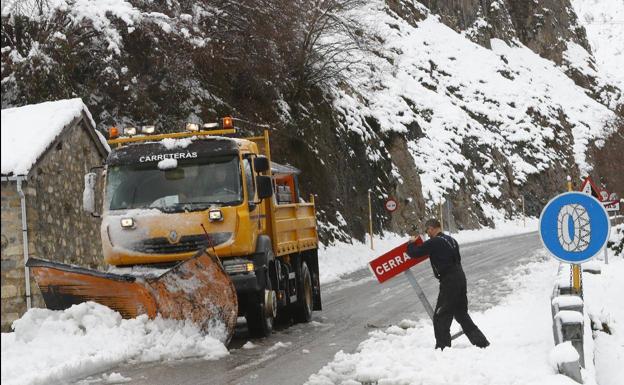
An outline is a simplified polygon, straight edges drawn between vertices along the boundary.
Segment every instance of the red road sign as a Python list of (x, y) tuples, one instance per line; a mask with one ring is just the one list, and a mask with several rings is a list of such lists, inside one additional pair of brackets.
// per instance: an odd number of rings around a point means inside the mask
[[(388, 280), (414, 266), (422, 262), (428, 258), (427, 256), (416, 258), (411, 258), (407, 253), (407, 242), (398, 246), (379, 257), (369, 262), (369, 267), (379, 282), (382, 283)], [(423, 243), (422, 239), (419, 236), (416, 243), (418, 245)]]
[(388, 198), (385, 203), (385, 209), (391, 213), (395, 211), (398, 207), (398, 203), (392, 198)]
[(590, 176), (586, 177), (581, 186), (580, 191), (586, 194), (591, 195), (598, 199), (602, 201), (603, 200), (601, 196), (601, 191), (595, 184)]

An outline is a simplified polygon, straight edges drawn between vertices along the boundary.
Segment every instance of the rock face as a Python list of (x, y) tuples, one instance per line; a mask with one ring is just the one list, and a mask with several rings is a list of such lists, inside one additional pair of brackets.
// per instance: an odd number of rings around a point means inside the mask
[[(70, 7), (54, 10), (45, 26), (27, 17), (13, 17), (3, 11), (2, 36), (2, 107), (74, 95), (82, 96), (100, 126), (154, 123), (165, 131), (179, 130), (187, 120), (211, 121), (228, 113), (245, 120), (238, 123), (244, 133), (257, 133), (262, 127), (249, 121), (270, 126), (274, 159), (302, 169), (301, 186), (303, 194), (316, 194), (323, 241), (354, 237), (362, 240), (368, 230), (368, 190), (372, 196), (374, 231), (412, 232), (430, 215), (438, 215), (438, 204), (445, 200), (445, 215), (453, 228), (472, 228), (492, 224), (497, 209), (506, 217), (517, 215), (524, 195), (528, 215), (537, 215), (550, 196), (564, 189), (565, 174), (578, 178), (596, 163), (595, 173), (602, 174), (602, 152), (586, 159), (585, 153), (610, 120), (623, 113), (622, 91), (605, 80), (595, 67), (585, 35), (568, 0), (375, 0), (363, 2), (338, 0), (334, 2), (360, 5), (345, 12), (361, 23), (351, 34), (370, 38), (370, 44), (359, 51), (332, 52), (346, 64), (339, 75), (323, 81), (305, 74), (305, 62), (317, 60), (318, 51), (305, 51), (311, 39), (324, 36), (314, 29), (314, 12), (302, 1), (267, 0), (265, 9), (252, 9), (242, 17), (229, 8), (217, 9), (218, 2), (207, 0), (195, 2), (171, 1), (161, 5), (132, 0), (126, 13), (104, 12), (84, 16)], [(392, 216), (383, 209), (383, 202), (392, 195), (400, 204)], [(283, 9), (284, 16), (265, 17), (273, 9)], [(256, 14), (260, 16), (254, 23), (244, 24)], [(235, 16), (238, 23), (225, 22)], [(258, 39), (246, 39), (251, 32)]]

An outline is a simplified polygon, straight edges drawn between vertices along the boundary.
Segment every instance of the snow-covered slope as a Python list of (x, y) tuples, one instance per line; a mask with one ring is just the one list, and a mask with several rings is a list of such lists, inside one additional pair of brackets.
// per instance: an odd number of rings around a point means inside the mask
[(572, 0), (573, 7), (579, 18), (579, 22), (584, 27), (596, 61), (600, 71), (604, 72), (604, 74), (621, 88), (624, 88), (624, 1), (620, 0)]
[[(501, 196), (501, 187), (506, 184), (523, 185), (529, 175), (538, 173), (559, 162), (571, 148), (577, 166), (584, 172), (592, 170), (585, 157), (588, 142), (603, 135), (605, 123), (615, 118), (615, 112), (586, 95), (586, 90), (578, 86), (554, 63), (541, 57), (519, 43), (511, 46), (500, 40), (492, 40), (492, 50), (470, 42), (462, 35), (445, 26), (433, 15), (414, 25), (388, 12), (384, 1), (371, 1), (361, 15), (384, 41), (386, 50), (381, 58), (371, 54), (361, 59), (374, 64), (358, 71), (352, 70), (351, 90), (333, 89), (336, 108), (347, 117), (342, 125), (344, 129), (361, 133), (372, 141), (390, 130), (414, 137), (407, 143), (421, 178), (425, 198), (436, 202), (453, 190), (463, 189), (468, 182), (467, 174), (473, 174), (477, 192), (472, 197), (479, 200), (495, 200)], [(505, 170), (495, 159), (497, 152), (508, 161), (513, 172), (505, 176)], [(379, 122), (380, 130), (376, 133), (365, 121), (371, 115)], [(367, 156), (373, 161), (384, 155), (372, 150)]]

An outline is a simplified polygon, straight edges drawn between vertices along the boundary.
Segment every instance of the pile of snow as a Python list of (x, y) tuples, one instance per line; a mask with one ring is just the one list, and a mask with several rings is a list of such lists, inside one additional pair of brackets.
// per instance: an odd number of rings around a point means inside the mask
[(144, 362), (199, 357), (210, 361), (227, 355), (228, 351), (221, 341), (225, 331), (216, 327), (206, 336), (192, 323), (158, 318), (152, 321), (143, 315), (131, 320), (122, 319), (120, 314), (104, 306), (91, 302), (73, 306), (65, 311), (53, 311), (45, 309), (32, 309), (13, 324), (14, 333), (2, 333), (1, 344), (1, 383), (16, 385), (62, 383), (104, 371), (123, 362), (130, 361)]
[[(354, 241), (353, 243), (337, 242), (328, 246), (321, 245), (319, 252), (319, 260), (320, 280), (322, 284), (337, 280), (342, 276), (366, 267), (370, 261), (405, 242), (409, 239), (409, 236), (390, 233), (386, 233), (381, 237), (373, 239), (374, 250), (370, 246), (370, 238), (364, 243)], [(521, 220), (502, 222), (497, 222), (495, 228), (485, 228), (477, 230), (466, 230), (451, 234), (460, 244), (460, 250), (462, 244), (487, 240), (519, 234), (537, 231), (538, 220), (534, 218), (527, 218), (525, 223)]]
[[(595, 326), (601, 330), (594, 332), (594, 358), (596, 369), (596, 380), (601, 385), (619, 385), (624, 383), (624, 306), (622, 306), (622, 293), (624, 293), (624, 253), (620, 252), (618, 256), (610, 249), (609, 264), (605, 264), (601, 260), (601, 274), (596, 275), (590, 274), (583, 274), (583, 282), (585, 301), (585, 309)], [(618, 239), (615, 229), (612, 227), (612, 236), (610, 240), (614, 242)]]
[(600, 71), (608, 78), (622, 89), (624, 89), (624, 38), (624, 1), (620, 0), (571, 0), (572, 5), (579, 18), (579, 23), (584, 27), (597, 64)]
[[(80, 116), (84, 112), (89, 120), (92, 127), (96, 127), (90, 113), (80, 98), (63, 100), (47, 102), (19, 107), (5, 109), (1, 110), (1, 174), (7, 174), (24, 175), (28, 173), (31, 167), (62, 131), (64, 127)], [(96, 131), (100, 140), (106, 149), (111, 151), (104, 138)]]
[[(305, 385), (373, 383), (388, 385), (419, 384), (453, 384), (457, 383), (490, 385), (521, 384), (526, 385), (577, 384), (570, 379), (557, 373), (556, 359), (566, 360), (571, 352), (563, 346), (553, 351), (554, 347), (550, 302), (553, 280), (557, 272), (558, 262), (541, 251), (534, 256), (535, 260), (519, 268), (506, 279), (515, 290), (498, 305), (481, 313), (471, 313), (472, 317), (492, 344), (484, 350), (474, 347), (463, 336), (453, 342), (453, 347), (442, 351), (433, 349), (435, 343), (431, 320), (414, 321), (406, 320), (383, 331), (379, 330), (370, 333), (370, 338), (360, 344), (355, 353), (338, 352), (330, 363), (309, 378)], [(594, 369), (591, 360), (583, 372), (587, 384), (593, 384)], [(615, 299), (619, 293), (610, 288), (608, 292)]]
[[(378, 54), (362, 54), (360, 60), (368, 66), (352, 66), (347, 69), (350, 87), (334, 87), (332, 91), (335, 108), (345, 117), (340, 130), (355, 132), (371, 143), (380, 142), (379, 132), (411, 133), (408, 145), (421, 178), (425, 200), (436, 203), (449, 193), (464, 188), (468, 173), (474, 174), (477, 192), (472, 198), (480, 203), (500, 199), (502, 186), (509, 182), (504, 169), (497, 166), (501, 157), (510, 162), (514, 184), (521, 185), (532, 175), (545, 170), (560, 162), (564, 155), (555, 145), (562, 149), (570, 145), (561, 133), (568, 122), (572, 132), (574, 159), (583, 172), (591, 170), (585, 155), (588, 143), (605, 135), (605, 123), (614, 119), (615, 112), (590, 97), (566, 75), (563, 69), (519, 43), (513, 47), (498, 39), (491, 40), (492, 50), (476, 44), (441, 23), (435, 15), (413, 25), (388, 10), (385, 0), (368, 1), (354, 16), (371, 26), (369, 30), (383, 41), (385, 50)], [(381, 143), (381, 150), (368, 149), (366, 156), (373, 161), (389, 155)], [(373, 128), (366, 122), (371, 116), (379, 122), (379, 129)]]

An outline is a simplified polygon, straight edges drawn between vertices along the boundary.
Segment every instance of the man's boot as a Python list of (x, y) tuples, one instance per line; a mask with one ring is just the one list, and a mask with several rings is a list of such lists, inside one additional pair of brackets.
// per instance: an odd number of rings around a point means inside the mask
[(481, 348), (485, 348), (490, 345), (489, 341), (486, 338), (482, 332), (477, 328), (468, 331), (464, 331), (465, 334), (471, 343), (476, 346)]

